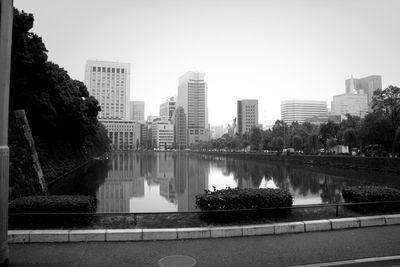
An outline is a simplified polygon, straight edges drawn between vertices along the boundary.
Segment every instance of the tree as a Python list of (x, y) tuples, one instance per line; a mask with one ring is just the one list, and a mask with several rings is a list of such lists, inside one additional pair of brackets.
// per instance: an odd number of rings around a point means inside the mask
[(339, 129), (339, 125), (335, 123), (332, 121), (328, 121), (328, 123), (324, 123), (320, 125), (320, 128), (319, 137), (321, 141), (324, 146), (325, 152), (327, 151), (328, 143), (328, 139), (334, 137), (332, 138), (336, 138), (337, 133)]
[(355, 147), (357, 143), (357, 139), (355, 130), (353, 128), (349, 128), (345, 130), (343, 134), (343, 143), (348, 146), (349, 146), (349, 148)]
[(296, 134), (293, 138), (293, 144), (295, 151), (302, 150), (303, 146), (303, 141), (301, 137), (297, 135)]
[(258, 127), (252, 127), (251, 131), (250, 132), (250, 143), (253, 150), (257, 150), (257, 152), (260, 148), (262, 138), (262, 134), (260, 128)]
[(284, 146), (284, 141), (282, 137), (278, 136), (277, 138), (276, 136), (275, 143), (274, 150), (275, 148), (278, 152), (278, 154), (281, 154), (283, 150)]
[(36, 143), (39, 147), (45, 144), (49, 148), (56, 148), (57, 155), (63, 155), (64, 150), (74, 150), (80, 153), (84, 154), (88, 151), (104, 153), (109, 145), (107, 134), (97, 119), (97, 115), (100, 110), (99, 102), (89, 95), (86, 87), (82, 82), (71, 79), (66, 71), (53, 62), (48, 61), (47, 50), (41, 38), (37, 35), (31, 32), (34, 20), (33, 15), (14, 9), (10, 84), (10, 110), (24, 109), (28, 119), (34, 138), (41, 141)]
[(395, 149), (397, 149), (397, 152), (399, 150), (400, 146), (400, 127), (398, 127), (396, 131), (394, 141), (395, 145)]
[(392, 142), (392, 153), (396, 152), (395, 151), (395, 145), (394, 138), (396, 130), (400, 125), (400, 88), (395, 86), (390, 85), (389, 87), (383, 90), (377, 89), (374, 93), (372, 100), (372, 107), (375, 112), (380, 112), (390, 121)]
[(308, 143), (312, 154), (316, 153), (316, 152), (318, 148), (318, 136), (316, 134), (312, 134), (309, 136)]
[(386, 148), (390, 148), (392, 142), (391, 131), (391, 125), (389, 120), (379, 111), (374, 111), (374, 112), (367, 114), (361, 124), (360, 136), (362, 139), (364, 144), (368, 144), (373, 145), (377, 144), (381, 146)]

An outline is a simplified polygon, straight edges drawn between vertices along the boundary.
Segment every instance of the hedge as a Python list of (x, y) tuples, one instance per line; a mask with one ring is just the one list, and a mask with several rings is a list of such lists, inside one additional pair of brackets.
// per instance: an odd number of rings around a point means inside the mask
[[(383, 186), (354, 186), (352, 187), (345, 187), (342, 191), (342, 196), (346, 202), (355, 203), (369, 202), (392, 201), (400, 201), (400, 190)], [(388, 203), (383, 204), (374, 204), (349, 206), (349, 208), (365, 213), (366, 212), (389, 211), (393, 211), (400, 210), (400, 203), (394, 203), (392, 204)]]
[(228, 189), (211, 191), (196, 196), (196, 206), (203, 210), (227, 210), (250, 209), (257, 209), (273, 207), (288, 207), (293, 205), (293, 198), (288, 190), (267, 188), (263, 189)]
[[(43, 228), (54, 227), (58, 228), (69, 227), (81, 227), (89, 224), (93, 217), (92, 213), (96, 212), (96, 206), (97, 202), (96, 198), (91, 196), (71, 195), (53, 195), (51, 196), (34, 196), (22, 197), (14, 200), (9, 203), (10, 223), (10, 227), (19, 229), (28, 228)], [(67, 214), (69, 213), (79, 213), (77, 214)], [(51, 214), (42, 214), (44, 213), (53, 213)]]
[(368, 202), (387, 201), (391, 201), (400, 200), (400, 190), (391, 188), (384, 186), (354, 186), (352, 187), (345, 187), (342, 191), (342, 195), (346, 202), (350, 202), (354, 203), (361, 202)]

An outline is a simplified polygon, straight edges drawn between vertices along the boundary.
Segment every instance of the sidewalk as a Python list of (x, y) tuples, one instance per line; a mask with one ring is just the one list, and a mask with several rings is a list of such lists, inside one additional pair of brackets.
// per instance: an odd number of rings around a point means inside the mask
[[(197, 266), (278, 266), (299, 265), (367, 258), (400, 255), (400, 225), (388, 225), (386, 226), (361, 228), (332, 231), (245, 237), (160, 241), (112, 242), (46, 243), (10, 244), (10, 266), (152, 266), (158, 266), (158, 261), (164, 257), (172, 255), (184, 255), (194, 258)], [(376, 266), (382, 266), (379, 262)], [(398, 266), (400, 263), (395, 261)]]

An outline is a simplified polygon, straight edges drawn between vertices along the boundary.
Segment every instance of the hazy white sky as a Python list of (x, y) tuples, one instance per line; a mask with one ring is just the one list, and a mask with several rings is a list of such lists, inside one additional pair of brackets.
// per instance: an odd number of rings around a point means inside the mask
[(72, 78), (84, 81), (85, 63), (87, 59), (127, 62), (131, 64), (131, 100), (145, 100), (145, 115), (159, 115), (159, 104), (177, 93), (178, 77), (190, 70), (205, 71), (208, 90), (209, 121), (211, 125), (228, 125), (236, 115), (236, 101), (240, 99), (259, 99), (259, 123), (273, 124), (280, 116), (280, 103), (284, 100), (294, 99), (327, 100), (329, 108), (333, 95), (345, 93), (345, 79), (351, 76), (362, 77), (374, 74), (382, 75), (383, 88), (391, 84), (400, 86), (400, 0), (225, 0), (103, 0), (56, 0), (14, 0), (14, 7), (34, 14), (35, 20), (33, 31), (42, 37), (49, 52), (49, 59), (66, 69)]

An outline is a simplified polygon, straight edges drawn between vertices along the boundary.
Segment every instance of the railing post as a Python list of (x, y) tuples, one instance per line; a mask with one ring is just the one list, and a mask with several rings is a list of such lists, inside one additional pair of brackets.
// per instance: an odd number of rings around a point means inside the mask
[(12, 31), (13, 11), (13, 0), (0, 0), (0, 265), (7, 265), (9, 255), (8, 240), (8, 206), (9, 184), (9, 158), (8, 135), (8, 123), (9, 101), (10, 70), (11, 56)]
[(335, 207), (336, 207), (336, 218), (339, 217), (339, 207), (337, 203)]

